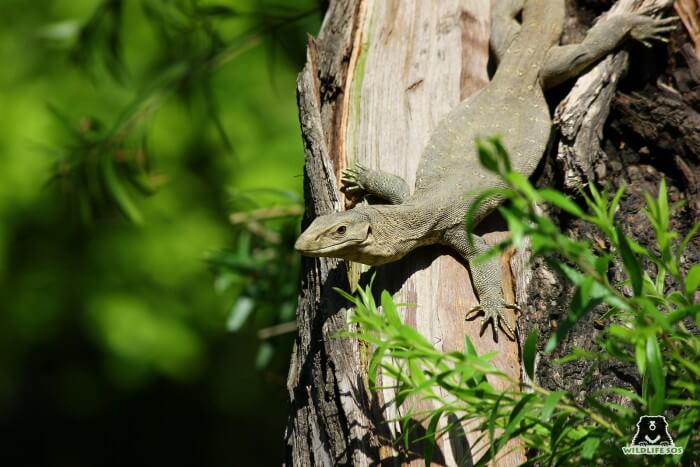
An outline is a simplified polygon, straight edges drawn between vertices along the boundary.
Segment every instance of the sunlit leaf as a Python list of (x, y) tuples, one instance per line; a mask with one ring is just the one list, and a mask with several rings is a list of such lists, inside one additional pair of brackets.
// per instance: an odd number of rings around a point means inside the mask
[(255, 306), (255, 303), (250, 297), (242, 296), (237, 299), (232, 308), (227, 323), (227, 329), (232, 332), (238, 331), (244, 325), (251, 314)]
[(544, 200), (577, 217), (583, 217), (584, 213), (579, 206), (559, 191), (549, 188), (544, 188), (539, 190), (539, 194)]
[(551, 393), (545, 398), (542, 409), (540, 413), (540, 420), (547, 422), (549, 421), (556, 407), (559, 402), (564, 396), (564, 392), (560, 391), (556, 391)]
[(646, 341), (646, 350), (647, 364), (654, 392), (651, 400), (650, 409), (650, 415), (656, 415), (662, 413), (664, 409), (666, 393), (665, 386), (665, 382), (663, 370), (663, 362), (659, 345), (655, 335), (649, 335)]
[(581, 457), (584, 459), (593, 459), (594, 456), (600, 444), (601, 440), (599, 437), (593, 436), (587, 438), (582, 447), (581, 452)]
[(618, 226), (617, 230), (620, 254), (622, 258), (625, 270), (630, 278), (634, 293), (637, 297), (641, 294), (643, 282), (642, 269), (637, 259), (631, 249), (627, 237)]
[(524, 368), (526, 373), (531, 380), (534, 380), (535, 361), (536, 357), (538, 334), (534, 330), (529, 333), (523, 346), (523, 352)]
[(259, 347), (256, 355), (255, 364), (256, 369), (262, 369), (268, 366), (271, 360), (274, 355), (274, 347), (270, 342), (264, 341)]
[(694, 265), (689, 271), (686, 277), (686, 281), (685, 285), (686, 289), (686, 293), (691, 296), (697, 290), (700, 285), (700, 265)]

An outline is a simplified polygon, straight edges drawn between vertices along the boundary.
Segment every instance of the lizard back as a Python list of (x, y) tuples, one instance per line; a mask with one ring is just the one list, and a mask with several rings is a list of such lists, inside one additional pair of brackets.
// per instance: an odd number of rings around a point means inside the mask
[(462, 207), (467, 208), (466, 193), (482, 191), (502, 184), (497, 177), (485, 171), (478, 161), (474, 142), (477, 137), (500, 135), (511, 157), (514, 170), (529, 176), (535, 168), (544, 153), (551, 129), (551, 119), (539, 79), (539, 74), (549, 48), (557, 44), (563, 27), (564, 0), (527, 0), (524, 5), (522, 26), (504, 55), (492, 80), (487, 86), (458, 105), (435, 128), (423, 152), (416, 177), (416, 187), (413, 198), (434, 199), (436, 203), (448, 203), (456, 208), (454, 222), (462, 222)]

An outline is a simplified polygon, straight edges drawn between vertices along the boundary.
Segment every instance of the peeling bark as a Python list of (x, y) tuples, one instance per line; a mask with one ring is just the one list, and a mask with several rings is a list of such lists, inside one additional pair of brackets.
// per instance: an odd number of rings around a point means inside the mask
[[(625, 49), (610, 55), (592, 68), (589, 72), (578, 78), (572, 90), (557, 107), (555, 114), (555, 124), (561, 137), (557, 153), (557, 161), (564, 174), (563, 186), (572, 191), (586, 185), (588, 181), (593, 179), (593, 174), (596, 170), (599, 174), (605, 170), (605, 155), (600, 146), (603, 135), (603, 128), (608, 118), (611, 102), (617, 88), (619, 80), (626, 71), (628, 66), (629, 54)], [(674, 0), (619, 0), (602, 18), (627, 12), (640, 11), (659, 12), (670, 6)]]

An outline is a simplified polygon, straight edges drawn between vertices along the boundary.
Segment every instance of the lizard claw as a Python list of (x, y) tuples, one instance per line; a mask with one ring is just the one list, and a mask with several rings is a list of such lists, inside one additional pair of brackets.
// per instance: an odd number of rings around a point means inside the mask
[(512, 309), (521, 312), (520, 307), (516, 304), (505, 303), (502, 299), (490, 299), (486, 298), (477, 305), (471, 308), (466, 314), (465, 319), (469, 319), (469, 317), (479, 312), (483, 312), (484, 316), (481, 320), (482, 332), (491, 320), (492, 321), (496, 335), (498, 331), (499, 326), (512, 341), (516, 339), (515, 333), (502, 312), (502, 308)]
[(367, 190), (363, 182), (367, 169), (363, 166), (359, 164), (355, 164), (355, 166), (344, 170), (341, 176), (341, 182), (346, 193), (357, 194)]
[(630, 33), (631, 37), (648, 47), (652, 46), (651, 41), (669, 42), (664, 35), (676, 29), (677, 25), (678, 17), (671, 17), (662, 19), (649, 16), (638, 12), (630, 17), (631, 25)]

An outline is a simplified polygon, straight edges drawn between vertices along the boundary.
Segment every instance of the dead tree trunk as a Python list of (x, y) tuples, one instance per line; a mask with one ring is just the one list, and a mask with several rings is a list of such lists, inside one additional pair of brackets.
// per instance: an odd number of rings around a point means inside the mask
[[(298, 98), (306, 161), (305, 170), (306, 226), (315, 216), (345, 208), (347, 201), (339, 191), (338, 177), (345, 167), (356, 162), (403, 176), (412, 185), (421, 151), (437, 121), (457, 103), (487, 83), (490, 0), (443, 0), (434, 3), (421, 0), (336, 0), (331, 2), (318, 38), (309, 41), (307, 63), (298, 80)], [(367, 350), (353, 340), (331, 337), (346, 324), (345, 303), (331, 288), (351, 289), (351, 285), (368, 279), (366, 268), (334, 259), (304, 259), (298, 318), (299, 333), (293, 353), (288, 382), (291, 404), (285, 439), (285, 465), (374, 465), (385, 462), (423, 465), (420, 447), (399, 453), (391, 445), (398, 429), (387, 421), (397, 412), (390, 404), (391, 393), (371, 394), (366, 379)], [(434, 247), (418, 250), (397, 263), (376, 268), (375, 290), (389, 289), (398, 303), (416, 304), (404, 310), (403, 319), (429, 338), (441, 350), (461, 350), (464, 336), (469, 335), (480, 353), (496, 350), (500, 353), (494, 363), (517, 380), (520, 376), (519, 343), (502, 338), (496, 343), (490, 330), (480, 335), (478, 321), (464, 321), (464, 313), (476, 303), (466, 265), (448, 250)], [(519, 330), (538, 329), (545, 338), (553, 321), (566, 310), (568, 294), (562, 279), (554, 276), (541, 264), (535, 263), (532, 284), (525, 251), (511, 258), (503, 257), (504, 294), (528, 310), (518, 320)], [(443, 441), (435, 448), (434, 463), (449, 465), (477, 460), (485, 446), (474, 442), (475, 436), (466, 425), (461, 432)], [(537, 369), (541, 385), (573, 389), (546, 361)], [(495, 218), (482, 224), (480, 233), (497, 242), (505, 228)], [(524, 451), (516, 449), (498, 461), (498, 465), (517, 465), (525, 460)], [(590, 321), (572, 332), (572, 343), (590, 342)], [(549, 172), (550, 182), (562, 188), (564, 176), (555, 169)], [(633, 103), (623, 100), (612, 106), (622, 113)], [(574, 10), (566, 31), (576, 29)], [(590, 133), (599, 139), (600, 126)], [(688, 142), (697, 135), (689, 129)], [(608, 152), (605, 138), (600, 146)]]
[[(421, 152), (434, 126), (452, 107), (487, 83), (490, 0), (406, 1), (339, 0), (331, 3), (318, 39), (310, 40), (307, 64), (298, 81), (299, 104), (306, 155), (306, 179), (307, 221), (320, 214), (340, 209), (344, 202), (337, 183), (341, 171), (353, 161), (401, 175), (412, 185)], [(369, 394), (365, 374), (366, 353), (354, 342), (329, 337), (346, 323), (346, 310), (332, 287), (350, 288), (350, 283), (360, 281), (366, 268), (336, 260), (316, 259), (304, 261), (304, 276), (298, 317), (299, 335), (295, 348), (288, 382), (292, 405), (286, 436), (286, 463), (297, 465), (351, 463), (361, 465), (376, 463), (392, 457), (422, 465), (421, 452), (396, 453), (391, 447), (397, 428), (383, 421), (392, 418), (396, 410), (384, 402), (393, 399), (392, 394)], [(399, 263), (377, 268), (376, 289), (392, 291), (398, 303), (416, 304), (405, 310), (404, 319), (445, 351), (463, 349), (464, 335), (471, 336), (479, 352), (500, 351), (495, 363), (514, 377), (519, 378), (518, 344), (503, 338), (497, 344), (489, 331), (480, 336), (478, 321), (464, 322), (464, 313), (476, 303), (466, 265), (448, 250), (435, 247), (417, 251)], [(441, 443), (435, 460), (451, 464), (468, 455), (476, 458), (485, 445), (473, 445), (475, 434), (466, 429), (457, 441)], [(493, 223), (484, 230), (490, 240), (497, 241), (503, 228)], [(511, 272), (506, 258), (504, 272), (508, 298), (513, 298)], [(510, 455), (513, 465), (524, 459), (519, 451)]]

